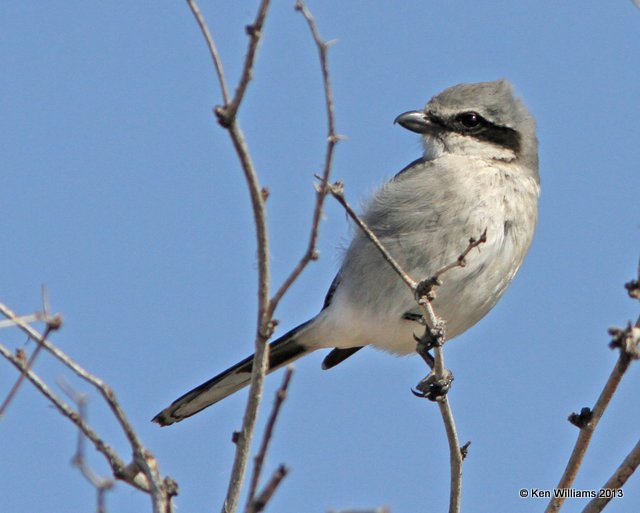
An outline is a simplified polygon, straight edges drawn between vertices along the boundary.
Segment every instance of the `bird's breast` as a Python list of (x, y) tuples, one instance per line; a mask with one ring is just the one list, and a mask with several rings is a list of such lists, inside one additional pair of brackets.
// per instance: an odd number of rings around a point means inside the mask
[[(469, 243), (470, 238), (479, 238), (486, 228), (487, 242), (468, 254), (465, 267), (456, 267), (442, 276), (443, 285), (438, 288), (434, 308), (437, 314), (446, 320), (449, 339), (461, 333), (477, 322), (493, 307), (515, 275), (522, 262), (531, 242), (537, 218), (538, 185), (536, 180), (513, 164), (478, 161), (472, 158), (445, 162), (427, 162), (417, 169), (410, 169), (381, 188), (370, 202), (363, 217), (388, 251), (416, 282), (425, 279), (444, 266), (457, 260)], [(343, 312), (335, 318), (345, 319), (344, 329), (354, 332), (354, 339), (396, 352), (413, 352), (415, 344), (412, 337), (406, 334), (416, 331), (415, 323), (404, 319), (406, 311), (420, 312), (411, 292), (367, 237), (357, 233), (348, 250), (341, 271), (341, 283), (333, 301)]]

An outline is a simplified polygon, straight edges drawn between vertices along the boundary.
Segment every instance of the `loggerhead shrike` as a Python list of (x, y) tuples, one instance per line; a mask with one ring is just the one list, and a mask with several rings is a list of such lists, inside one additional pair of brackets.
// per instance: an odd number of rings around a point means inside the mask
[[(522, 101), (515, 97), (510, 82), (499, 80), (492, 82), (461, 84), (448, 88), (430, 100), (424, 110), (403, 113), (394, 120), (406, 129), (421, 134), (424, 146), (424, 155), (407, 166), (379, 189), (367, 203), (362, 217), (390, 253), (415, 280), (422, 280), (457, 258), (471, 237), (477, 237), (486, 229), (486, 243), (470, 257), (465, 268), (455, 268), (447, 273), (433, 303), (434, 310), (446, 323), (448, 340), (476, 324), (496, 304), (520, 267), (531, 243), (536, 223), (539, 182), (535, 121)], [(333, 348), (325, 358), (321, 367), (329, 370), (368, 344), (402, 356), (416, 351), (415, 333), (420, 331), (421, 312), (411, 292), (364, 234), (358, 231), (351, 242), (341, 267), (329, 290), (320, 313), (270, 344), (269, 373), (320, 348)], [(152, 419), (163, 426), (178, 422), (219, 401), (249, 384), (252, 365), (252, 355), (182, 396)]]

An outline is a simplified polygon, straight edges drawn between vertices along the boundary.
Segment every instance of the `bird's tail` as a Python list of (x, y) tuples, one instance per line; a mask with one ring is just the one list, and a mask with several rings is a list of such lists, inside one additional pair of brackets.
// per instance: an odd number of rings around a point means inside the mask
[[(182, 420), (214, 404), (244, 387), (250, 383), (253, 363), (253, 354), (177, 399), (169, 406), (156, 415), (152, 420), (162, 426), (166, 426)], [(269, 373), (291, 362), (313, 350), (297, 342), (297, 335), (308, 325), (310, 321), (295, 328), (270, 344), (268, 368)]]

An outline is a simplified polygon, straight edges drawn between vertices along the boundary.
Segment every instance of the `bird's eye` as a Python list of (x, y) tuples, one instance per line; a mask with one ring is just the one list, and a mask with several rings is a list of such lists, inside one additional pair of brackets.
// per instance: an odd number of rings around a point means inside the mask
[(472, 111), (470, 112), (465, 112), (460, 114), (456, 116), (456, 120), (465, 128), (470, 129), (478, 127), (484, 120), (478, 113)]

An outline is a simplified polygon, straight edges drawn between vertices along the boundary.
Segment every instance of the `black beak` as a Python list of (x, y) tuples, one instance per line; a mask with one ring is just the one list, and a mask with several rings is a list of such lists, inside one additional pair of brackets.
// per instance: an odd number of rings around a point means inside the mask
[(433, 129), (433, 125), (424, 111), (411, 111), (400, 114), (394, 121), (404, 128), (417, 133), (422, 134), (429, 132)]

